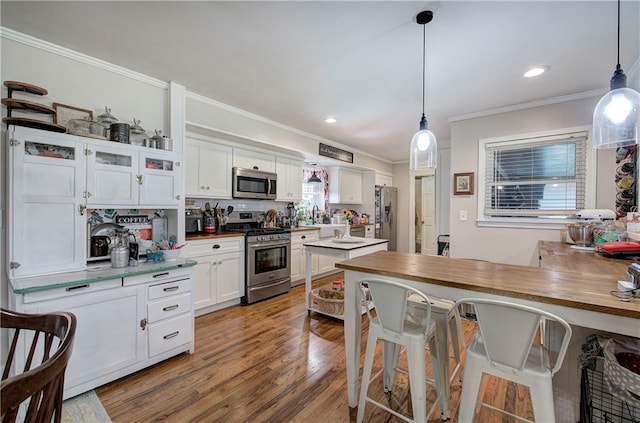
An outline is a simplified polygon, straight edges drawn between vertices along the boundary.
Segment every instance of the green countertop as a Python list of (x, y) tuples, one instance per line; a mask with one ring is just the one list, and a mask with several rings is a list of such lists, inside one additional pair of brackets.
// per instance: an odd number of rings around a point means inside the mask
[(144, 274), (181, 268), (194, 266), (198, 263), (194, 260), (179, 258), (175, 260), (156, 263), (148, 263), (144, 262), (134, 267), (114, 268), (109, 265), (104, 265), (90, 266), (83, 270), (32, 277), (19, 278), (10, 280), (11, 288), (15, 294), (24, 294), (51, 289), (71, 287), (93, 282), (97, 282)]

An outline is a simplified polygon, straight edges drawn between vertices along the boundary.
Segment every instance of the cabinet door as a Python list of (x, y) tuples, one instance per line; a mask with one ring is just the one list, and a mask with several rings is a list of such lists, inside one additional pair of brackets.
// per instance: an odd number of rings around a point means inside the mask
[(306, 277), (306, 257), (303, 252), (304, 248), (302, 244), (291, 244), (291, 281), (293, 282), (302, 279)]
[(87, 205), (98, 207), (104, 205), (138, 205), (138, 180), (139, 176), (138, 165), (138, 153), (127, 146), (123, 147), (115, 143), (86, 143), (85, 152), (87, 159), (87, 186), (86, 191)]
[(217, 260), (214, 266), (216, 270), (216, 281), (217, 303), (228, 301), (242, 297), (245, 293), (244, 268), (244, 257), (239, 253), (234, 252), (230, 253), (217, 254)]
[(156, 206), (179, 205), (181, 201), (181, 181), (179, 169), (180, 163), (173, 154), (169, 155), (155, 153), (140, 153), (140, 160), (139, 197), (139, 204), (145, 206)]
[(216, 290), (215, 277), (213, 273), (215, 269), (214, 264), (216, 261), (216, 255), (209, 255), (207, 256), (196, 256), (190, 257), (198, 262), (194, 269), (193, 292), (194, 311), (204, 307), (212, 305), (216, 303)]
[(73, 313), (77, 318), (77, 328), (74, 340), (73, 352), (66, 371), (65, 380), (65, 398), (86, 391), (79, 385), (91, 383), (91, 381), (142, 361), (146, 356), (146, 333), (140, 325), (145, 316), (144, 295), (140, 294), (137, 287), (119, 287), (114, 289), (71, 296), (54, 300), (30, 303), (26, 307), (26, 313), (40, 313), (63, 310)]
[(85, 177), (85, 164), (82, 145), (76, 137), (20, 128), (7, 132), (10, 168), (9, 175), (9, 217), (8, 226), (9, 276), (18, 277), (81, 269), (85, 264), (86, 216), (80, 207), (84, 205)]
[(200, 191), (199, 174), (199, 160), (200, 148), (188, 139), (186, 141), (185, 149), (184, 162), (186, 163), (185, 174), (185, 195), (187, 196), (196, 197), (204, 193), (204, 185)]
[(362, 204), (362, 175), (358, 173), (344, 170), (340, 170), (340, 198), (341, 202), (349, 204)]
[[(209, 198), (232, 198), (232, 148), (227, 146), (212, 144), (207, 144), (199, 148), (199, 161), (193, 166), (197, 166), (199, 170), (199, 179), (200, 195)], [(187, 162), (188, 170), (192, 163)]]
[(275, 155), (268, 154), (250, 150), (246, 150), (238, 148), (233, 148), (233, 167), (253, 169), (269, 172), (275, 172), (276, 168)]
[(294, 160), (276, 157), (276, 173), (278, 174), (277, 197), (276, 201), (300, 201), (302, 198), (302, 167), (301, 162)]

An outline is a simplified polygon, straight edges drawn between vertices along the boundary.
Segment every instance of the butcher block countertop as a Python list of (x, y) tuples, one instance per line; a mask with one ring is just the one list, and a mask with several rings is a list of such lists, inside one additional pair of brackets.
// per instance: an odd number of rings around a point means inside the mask
[[(454, 258), (385, 251), (381, 251), (334, 264), (337, 268), (446, 286), (467, 290), (528, 300), (640, 319), (640, 300), (624, 302), (613, 296), (609, 291), (617, 289), (617, 281), (625, 275), (608, 271), (583, 273), (525, 266), (512, 265)], [(637, 335), (640, 336), (640, 324)]]
[(547, 269), (577, 272), (581, 273), (617, 275), (618, 279), (624, 279), (627, 269), (631, 263), (638, 260), (615, 258), (608, 258), (593, 251), (587, 251), (574, 249), (568, 244), (559, 242), (545, 241), (539, 241), (538, 245), (539, 249), (540, 267)]

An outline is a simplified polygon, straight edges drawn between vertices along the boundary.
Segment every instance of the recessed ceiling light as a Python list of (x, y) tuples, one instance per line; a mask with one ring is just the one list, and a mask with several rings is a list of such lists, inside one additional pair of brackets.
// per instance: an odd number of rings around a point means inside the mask
[(537, 67), (533, 67), (530, 69), (525, 73), (524, 72), (524, 77), (529, 78), (535, 77), (540, 75), (544, 73), (549, 70), (549, 66), (535, 66)]
[(338, 122), (337, 121), (337, 119), (333, 117), (328, 117), (323, 121), (326, 123), (330, 123), (330, 124)]

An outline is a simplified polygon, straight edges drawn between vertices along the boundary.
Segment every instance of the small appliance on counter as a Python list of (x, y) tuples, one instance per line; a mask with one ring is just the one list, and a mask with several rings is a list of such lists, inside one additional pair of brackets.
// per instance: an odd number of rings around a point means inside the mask
[(570, 248), (581, 250), (594, 251), (594, 231), (607, 227), (612, 225), (615, 218), (615, 211), (606, 209), (585, 209), (577, 212), (575, 216), (577, 221), (567, 225), (567, 242), (574, 244)]
[(185, 206), (185, 232), (188, 234), (200, 233), (204, 231), (203, 222), (203, 217), (202, 210), (197, 206)]

